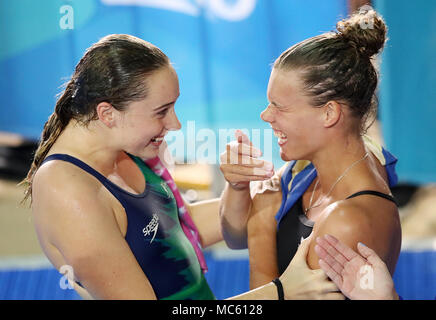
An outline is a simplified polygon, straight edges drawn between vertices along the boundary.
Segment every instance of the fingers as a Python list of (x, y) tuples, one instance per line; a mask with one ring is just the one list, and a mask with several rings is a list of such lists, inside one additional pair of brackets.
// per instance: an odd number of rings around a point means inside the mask
[(248, 137), (240, 130), (236, 130), (235, 135), (237, 141), (230, 142), (226, 147), (226, 152), (222, 153), (220, 157), (221, 162), (220, 167), (226, 180), (233, 185), (236, 184), (252, 181), (258, 181), (270, 178), (274, 175), (274, 167), (272, 163), (264, 160), (256, 159), (262, 155), (260, 150), (254, 147)]
[(335, 269), (334, 269), (326, 262), (322, 259), (320, 259), (319, 262), (319, 264), (321, 268), (325, 273), (333, 282), (337, 287), (337, 288), (342, 289), (343, 279), (340, 272), (339, 274)]
[[(338, 239), (330, 235), (327, 234), (322, 237), (327, 241), (327, 243), (323, 242), (321, 237), (320, 239), (322, 243), (318, 243), (325, 248), (329, 253), (331, 252), (334, 253), (334, 257), (339, 261), (341, 261), (341, 256), (345, 258), (347, 260), (351, 260), (357, 256), (357, 253), (353, 250), (339, 241)], [(335, 251), (331, 250), (332, 251), (328, 251), (326, 248), (330, 247), (329, 246), (335, 249)]]
[(311, 283), (317, 283), (317, 293), (319, 294), (314, 297), (315, 299), (330, 300), (344, 300), (345, 298), (340, 291), (339, 287), (336, 283), (329, 280), (325, 272), (321, 268), (316, 270), (312, 270), (312, 278)]
[(343, 270), (344, 266), (347, 261), (346, 259), (341, 256), (342, 257), (339, 261), (335, 259), (335, 256), (328, 252), (322, 247), (317, 244), (314, 249), (320, 259), (321, 259), (329, 265), (336, 273), (341, 274)]
[(238, 129), (238, 130), (235, 131), (235, 137), (238, 142), (246, 144), (250, 146), (252, 146), (252, 142), (251, 142), (246, 134), (242, 131)]
[[(337, 250), (335, 246), (334, 246), (329, 242), (327, 241), (325, 237), (318, 237), (316, 238), (317, 246), (315, 246), (315, 250), (317, 250), (318, 248), (319, 253), (319, 257), (324, 259), (328, 263), (331, 259), (336, 260), (339, 264), (343, 266), (348, 260), (341, 252)], [(336, 245), (340, 244), (336, 241)], [(332, 266), (331, 262), (330, 265)]]
[(334, 292), (336, 293), (330, 293), (326, 294), (323, 298), (323, 300), (345, 300), (345, 296), (342, 294), (338, 292)]
[[(264, 180), (269, 178), (271, 177), (267, 174), (255, 174), (255, 172), (249, 172), (245, 174), (226, 172), (224, 175), (226, 180), (232, 184), (237, 183), (243, 182), (258, 181)], [(249, 170), (251, 169), (246, 169)]]
[(240, 142), (236, 141), (232, 141), (226, 145), (226, 158), (222, 158), (221, 161), (231, 164), (235, 164), (240, 163), (240, 159), (246, 160), (246, 164), (250, 164), (249, 159), (261, 157), (262, 153), (259, 149), (245, 143)]
[(357, 248), (360, 254), (365, 258), (366, 258), (369, 263), (374, 266), (379, 265), (385, 265), (383, 261), (380, 258), (375, 252), (375, 251), (371, 249), (362, 243), (360, 241), (357, 246)]

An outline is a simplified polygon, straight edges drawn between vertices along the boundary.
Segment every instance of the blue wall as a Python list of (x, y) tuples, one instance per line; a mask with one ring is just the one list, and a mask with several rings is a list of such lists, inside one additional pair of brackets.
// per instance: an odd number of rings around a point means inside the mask
[(389, 38), (382, 57), (382, 77), (380, 89), (380, 116), (382, 123), (382, 130), (387, 146), (398, 158), (397, 170), (400, 181), (421, 184), (436, 181), (436, 112), (436, 1), (420, 0), (411, 1), (405, 0), (375, 0), (375, 7), (384, 17), (389, 28), (388, 34)]

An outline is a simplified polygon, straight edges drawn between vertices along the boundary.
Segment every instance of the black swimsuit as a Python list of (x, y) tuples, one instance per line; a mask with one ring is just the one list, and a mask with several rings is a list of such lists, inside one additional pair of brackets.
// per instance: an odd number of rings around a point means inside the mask
[[(298, 200), (281, 220), (278, 228), (276, 237), (277, 249), (277, 260), (279, 273), (280, 275), (284, 272), (297, 251), (298, 247), (302, 240), (308, 237), (311, 233), (314, 225), (314, 221), (309, 220), (305, 214), (302, 205), (302, 196)], [(391, 201), (397, 205), (396, 201), (392, 196), (377, 191), (369, 190), (365, 190), (353, 194), (346, 198), (347, 199), (362, 195), (372, 195), (381, 197)]]

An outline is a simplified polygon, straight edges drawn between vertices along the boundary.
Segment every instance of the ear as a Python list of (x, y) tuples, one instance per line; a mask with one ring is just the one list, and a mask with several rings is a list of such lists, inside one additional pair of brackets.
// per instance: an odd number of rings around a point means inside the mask
[(97, 105), (96, 109), (99, 120), (103, 123), (108, 127), (111, 128), (115, 125), (116, 115), (116, 110), (110, 103), (106, 102), (102, 102)]
[(324, 116), (324, 127), (328, 128), (334, 126), (340, 119), (342, 115), (342, 105), (335, 101), (330, 101), (325, 105)]

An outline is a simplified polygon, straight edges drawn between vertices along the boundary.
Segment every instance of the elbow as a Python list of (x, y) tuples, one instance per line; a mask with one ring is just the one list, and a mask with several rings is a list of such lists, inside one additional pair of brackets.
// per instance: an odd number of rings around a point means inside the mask
[(248, 248), (247, 237), (247, 233), (240, 233), (236, 234), (223, 229), (222, 233), (224, 241), (229, 249), (236, 250), (246, 249)]
[(240, 249), (244, 249), (248, 248), (247, 237), (247, 221), (234, 221), (230, 222), (223, 213), (221, 216), (221, 232), (224, 240), (228, 248), (237, 250)]

